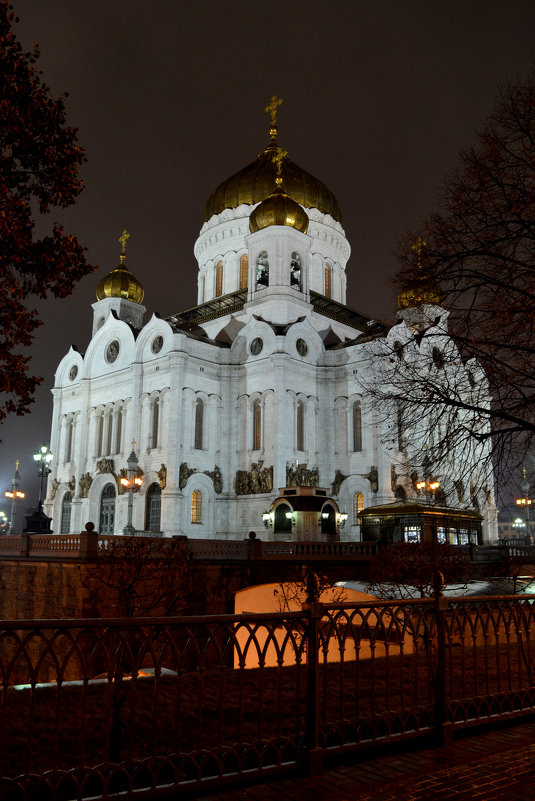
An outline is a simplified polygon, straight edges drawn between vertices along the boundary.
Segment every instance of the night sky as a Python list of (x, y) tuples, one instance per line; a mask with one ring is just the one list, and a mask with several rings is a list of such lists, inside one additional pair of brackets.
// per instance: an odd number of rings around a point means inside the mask
[(90, 338), (96, 282), (119, 263), (119, 236), (124, 227), (132, 234), (127, 244), (127, 265), (145, 286), (146, 321), (154, 310), (164, 316), (196, 304), (197, 265), (192, 251), (207, 198), (218, 184), (253, 160), (268, 142), (268, 116), (262, 112), (272, 93), (284, 98), (279, 117), (279, 141), (294, 161), (324, 182), (337, 195), (352, 253), (347, 269), (349, 306), (388, 321), (394, 319), (395, 305), (390, 281), (396, 265), (392, 252), (402, 231), (413, 228), (438, 200), (441, 180), (492, 108), (499, 84), (517, 75), (525, 76), (534, 63), (535, 3), (531, 0), (363, 2), (359, 1), (154, 0), (12, 0), (20, 22), (14, 29), (28, 50), (36, 39), (42, 48), (40, 67), (54, 95), (67, 91), (69, 124), (77, 127), (89, 160), (82, 173), (86, 186), (76, 207), (64, 212), (52, 212), (48, 221), (59, 221), (87, 245), (89, 261), (100, 265), (98, 272), (84, 279), (70, 298), (41, 304), (43, 324), (32, 348), (34, 373), (45, 376), (30, 416), (9, 418), (0, 430), (0, 490), (8, 489), (16, 458), (20, 459), (22, 486), (32, 497), (38, 493), (32, 454), (43, 441), (49, 444), (54, 370), (72, 343), (84, 352)]

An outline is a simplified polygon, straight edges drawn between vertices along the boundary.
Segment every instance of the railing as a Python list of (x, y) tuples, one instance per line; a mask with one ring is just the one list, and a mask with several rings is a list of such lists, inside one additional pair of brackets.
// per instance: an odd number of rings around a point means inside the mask
[(205, 791), (231, 781), (265, 778), (304, 768), (320, 771), (326, 756), (432, 735), (445, 740), (456, 730), (535, 712), (534, 596), (490, 598), (322, 605), (312, 600), (299, 612), (233, 616), (53, 621), (2, 621), (0, 629), (0, 666), (3, 688), (0, 730), (0, 799), (156, 798), (193, 790)]
[[(193, 558), (215, 561), (225, 560), (278, 559), (304, 558), (321, 560), (350, 558), (357, 559), (368, 559), (376, 555), (377, 543), (312, 541), (308, 542), (284, 542), (264, 541), (260, 539), (228, 540), (184, 538), (187, 542)], [(122, 535), (99, 535), (95, 532), (85, 531), (79, 534), (67, 535), (33, 535), (29, 534), (0, 536), (0, 557), (49, 558), (63, 558), (96, 557), (108, 553), (113, 544), (124, 539)]]

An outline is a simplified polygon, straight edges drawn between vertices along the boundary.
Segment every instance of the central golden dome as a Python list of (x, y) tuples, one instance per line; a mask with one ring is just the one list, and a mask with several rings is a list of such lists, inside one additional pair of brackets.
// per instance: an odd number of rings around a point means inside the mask
[[(277, 170), (272, 158), (278, 151), (276, 140), (276, 128), (271, 128), (271, 143), (257, 156), (256, 160), (219, 185), (207, 200), (203, 216), (203, 223), (207, 221), (214, 215), (228, 208), (235, 208), (243, 204), (253, 205), (263, 201), (273, 192)], [(330, 215), (336, 222), (341, 222), (341, 212), (334, 194), (321, 182), (289, 159), (285, 159), (281, 173), (285, 190), (292, 199), (306, 208), (317, 208), (320, 212)]]

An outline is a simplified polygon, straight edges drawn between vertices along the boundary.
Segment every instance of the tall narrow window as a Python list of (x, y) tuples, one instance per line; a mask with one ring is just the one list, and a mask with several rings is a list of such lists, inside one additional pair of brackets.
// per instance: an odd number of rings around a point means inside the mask
[(61, 509), (60, 534), (70, 534), (72, 501), (72, 496), (70, 492), (67, 492), (64, 496), (62, 502)]
[(201, 293), (200, 302), (203, 303), (205, 302), (205, 283), (206, 279), (204, 274), (201, 279)]
[(215, 291), (215, 296), (218, 297), (222, 295), (223, 291), (223, 262), (219, 261), (216, 266)]
[(324, 293), (326, 298), (331, 298), (332, 286), (332, 270), (330, 265), (325, 265), (324, 276), (325, 291)]
[(194, 445), (194, 448), (201, 451), (203, 447), (203, 429), (204, 407), (203, 399), (198, 398), (196, 402), (195, 413)]
[(256, 262), (256, 290), (261, 289), (269, 286), (269, 264), (267, 251), (261, 251), (258, 256)]
[(152, 483), (147, 493), (146, 514), (146, 530), (152, 532), (161, 532), (161, 489), (159, 484)]
[(252, 446), (253, 450), (259, 450), (261, 446), (261, 409), (260, 400), (256, 399), (253, 404), (253, 441)]
[(243, 253), (240, 259), (239, 287), (239, 289), (243, 289), (248, 287), (248, 255)]
[(297, 435), (297, 451), (304, 451), (305, 449), (304, 443), (305, 439), (305, 430), (304, 432), (305, 424), (305, 408), (303, 400), (299, 400), (297, 404), (297, 419), (296, 423)]
[(113, 417), (112, 412), (110, 409), (106, 414), (106, 455), (110, 455), (112, 452), (112, 441), (113, 421)]
[(156, 448), (158, 445), (159, 423), (160, 411), (160, 402), (159, 398), (155, 398), (153, 403), (152, 412), (152, 448)]
[(302, 263), (300, 255), (297, 252), (293, 252), (291, 258), (290, 281), (290, 286), (300, 291), (302, 290)]
[(202, 523), (202, 493), (198, 490), (194, 490), (192, 494), (191, 503), (191, 523)]
[(97, 451), (96, 456), (102, 456), (103, 444), (103, 439), (104, 419), (103, 414), (99, 414), (97, 418)]
[(364, 495), (360, 492), (356, 492), (353, 497), (353, 525), (360, 525), (361, 523), (360, 514), (364, 507)]
[(397, 427), (398, 451), (404, 451), (404, 426), (403, 413), (402, 408), (398, 405), (397, 414)]
[(122, 427), (123, 421), (123, 408), (119, 407), (116, 414), (116, 419), (115, 442), (115, 454), (120, 454), (121, 452)]
[(360, 403), (361, 402), (357, 401), (353, 404), (353, 451), (358, 452), (362, 451), (362, 413)]
[(72, 458), (73, 431), (74, 427), (74, 420), (71, 418), (66, 421), (66, 439), (65, 458), (65, 462), (70, 462)]

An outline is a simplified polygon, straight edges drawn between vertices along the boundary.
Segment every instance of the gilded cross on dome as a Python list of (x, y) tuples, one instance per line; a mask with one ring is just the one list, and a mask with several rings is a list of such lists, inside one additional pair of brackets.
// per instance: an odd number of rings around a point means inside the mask
[(282, 163), (287, 155), (287, 151), (283, 150), (282, 148), (278, 147), (276, 151), (272, 157), (272, 161), (275, 166), (277, 171), (276, 183), (277, 187), (282, 185), (282, 179), (281, 175), (282, 167)]
[(427, 241), (426, 241), (418, 235), (415, 242), (410, 248), (416, 253), (417, 257), (417, 268), (421, 270), (422, 268), (422, 263), (421, 259), (423, 251), (427, 245)]
[(124, 229), (121, 235), (118, 240), (122, 247), (120, 257), (121, 263), (124, 263), (126, 256), (125, 250), (127, 241), (131, 235)]
[(16, 463), (16, 471), (18, 471), (19, 467), (19, 461), (17, 458)]
[(275, 128), (277, 121), (277, 110), (279, 106), (283, 103), (283, 99), (276, 97), (278, 96), (273, 95), (270, 100), (269, 104), (265, 107), (264, 111), (271, 115), (271, 126)]
[(135, 437), (132, 441), (132, 451), (135, 452), (135, 448), (136, 442)]

